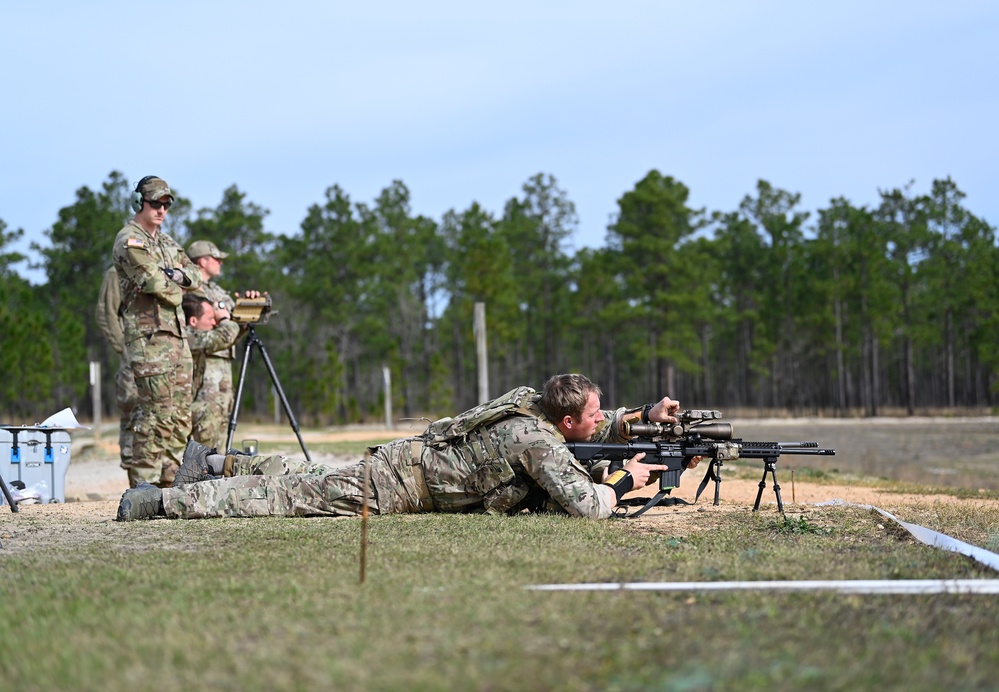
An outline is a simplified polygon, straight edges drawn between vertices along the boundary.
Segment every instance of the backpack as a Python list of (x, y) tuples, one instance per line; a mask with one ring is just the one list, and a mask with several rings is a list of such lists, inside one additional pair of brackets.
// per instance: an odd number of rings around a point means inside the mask
[(453, 417), (446, 417), (432, 422), (422, 436), (427, 444), (435, 445), (466, 437), (471, 432), (483, 426), (513, 415), (538, 415), (529, 407), (538, 398), (535, 390), (526, 386), (521, 386), (497, 398), (479, 405)]

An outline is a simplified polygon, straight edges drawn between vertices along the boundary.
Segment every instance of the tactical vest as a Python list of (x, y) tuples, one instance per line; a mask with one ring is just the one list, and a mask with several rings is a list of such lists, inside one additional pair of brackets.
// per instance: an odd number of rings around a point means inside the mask
[[(542, 417), (536, 403), (538, 396), (534, 389), (524, 386), (515, 389), (497, 398), (457, 415), (432, 422), (418, 440), (414, 440), (412, 452), (418, 486), (426, 483), (421, 466), (426, 465), (438, 470), (445, 467), (464, 470), (460, 483), (468, 495), (464, 498), (448, 493), (447, 505), (435, 508), (446, 511), (460, 511), (462, 504), (483, 504), (488, 512), (504, 512), (513, 507), (528, 494), (529, 488), (516, 478), (516, 474), (508, 460), (501, 457), (490, 435), (489, 425), (515, 415)], [(437, 498), (436, 504), (440, 505), (443, 498)], [(436, 471), (430, 471), (432, 477)]]
[(422, 436), (427, 443), (433, 445), (461, 440), (474, 430), (507, 417), (512, 414), (535, 415), (529, 405), (536, 400), (537, 392), (528, 386), (521, 386), (497, 398), (461, 413), (454, 417), (446, 417), (432, 422)]

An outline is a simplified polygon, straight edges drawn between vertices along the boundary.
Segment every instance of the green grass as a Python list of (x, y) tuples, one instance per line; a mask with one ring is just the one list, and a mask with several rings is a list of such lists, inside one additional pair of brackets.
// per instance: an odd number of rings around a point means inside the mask
[[(548, 593), (523, 590), (527, 584), (574, 582), (842, 579), (995, 578), (996, 574), (961, 556), (917, 544), (870, 511), (828, 507), (784, 519), (767, 512), (689, 512), (682, 531), (621, 520), (599, 522), (552, 516), (425, 515), (373, 517), (370, 521), (367, 582), (359, 585), (359, 519), (273, 519), (94, 523), (95, 540), (58, 547), (58, 531), (35, 549), (0, 554), (0, 676), (6, 689), (179, 690), (186, 689), (506, 690), (909, 689), (986, 689), (999, 675), (999, 601), (991, 596), (846, 596), (833, 594), (593, 592)], [(906, 520), (927, 522), (935, 529), (985, 541), (999, 532), (999, 512), (936, 509)], [(28, 537), (43, 525), (26, 514), (22, 530)]]

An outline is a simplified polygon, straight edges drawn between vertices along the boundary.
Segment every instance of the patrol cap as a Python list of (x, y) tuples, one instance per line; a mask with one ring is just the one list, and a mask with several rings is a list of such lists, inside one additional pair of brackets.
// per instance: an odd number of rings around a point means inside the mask
[(228, 253), (220, 251), (216, 245), (212, 242), (207, 240), (199, 240), (191, 243), (186, 252), (189, 258), (194, 261), (201, 257), (210, 256), (216, 259), (224, 259), (228, 257)]
[(143, 182), (139, 191), (144, 199), (155, 200), (159, 200), (164, 196), (169, 196), (172, 201), (176, 201), (167, 183), (162, 179), (158, 177), (150, 177)]

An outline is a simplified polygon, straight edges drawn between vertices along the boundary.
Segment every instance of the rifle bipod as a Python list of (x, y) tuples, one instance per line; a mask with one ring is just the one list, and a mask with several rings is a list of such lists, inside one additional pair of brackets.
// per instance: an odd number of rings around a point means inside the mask
[[(769, 457), (764, 459), (764, 469), (762, 478), (759, 484), (759, 489), (753, 509), (754, 512), (759, 510), (762, 495), (766, 485), (767, 473), (771, 474), (773, 481), (773, 486), (780, 514), (784, 517), (784, 509), (779, 485), (776, 478), (777, 457)], [(695, 504), (710, 480), (714, 482), (714, 496), (713, 505), (718, 506), (720, 502), (720, 489), (721, 477), (720, 470), (724, 461), (720, 459), (712, 459), (695, 495)]]
[(759, 488), (753, 510), (754, 512), (758, 510), (763, 492), (766, 486), (767, 473), (770, 473), (773, 479), (773, 487), (775, 494), (779, 512), (784, 517), (784, 509), (780, 491), (780, 487), (777, 481), (775, 472), (777, 457), (769, 457), (765, 459), (763, 475), (759, 484)]

